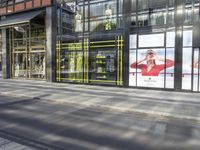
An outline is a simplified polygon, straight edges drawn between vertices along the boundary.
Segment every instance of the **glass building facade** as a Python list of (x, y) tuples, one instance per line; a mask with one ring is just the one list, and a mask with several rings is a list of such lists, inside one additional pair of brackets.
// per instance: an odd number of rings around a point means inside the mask
[[(96, 84), (129, 87), (163, 89), (181, 91), (187, 91), (200, 92), (200, 39), (199, 0), (95, 0), (6, 0), (0, 2), (0, 12), (1, 18), (0, 25), (1, 29), (0, 72), (3, 78), (16, 78), (39, 79), (55, 82), (77, 83), (84, 84)], [(13, 23), (12, 18), (23, 16), (31, 16), (24, 22)]]

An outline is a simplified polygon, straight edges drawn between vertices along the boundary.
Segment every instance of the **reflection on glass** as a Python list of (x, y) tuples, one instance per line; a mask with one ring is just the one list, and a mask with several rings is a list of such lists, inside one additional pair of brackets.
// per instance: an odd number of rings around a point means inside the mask
[(27, 56), (26, 58), (26, 53), (17, 53), (13, 55), (15, 56), (14, 59), (14, 77), (26, 77), (26, 60)]
[(46, 74), (46, 66), (45, 53), (32, 53), (31, 56), (31, 62), (32, 60), (31, 65), (31, 78), (39, 78), (44, 79)]
[(60, 51), (60, 56), (59, 65), (60, 71), (59, 69), (60, 79), (61, 81), (78, 82), (83, 82), (83, 58), (82, 45), (81, 41), (80, 43), (76, 42), (78, 43), (65, 43), (65, 48)]
[(116, 26), (116, 9), (117, 5), (116, 4), (116, 0), (112, 0), (107, 2), (95, 3), (91, 2), (90, 7), (90, 30), (93, 31), (108, 31), (114, 29)]
[(76, 11), (75, 20), (75, 32), (82, 32), (83, 31), (82, 28), (83, 28), (82, 23), (82, 16), (79, 11)]
[[(131, 25), (134, 26), (161, 26), (161, 27), (167, 24), (167, 23), (169, 24), (168, 26), (174, 25), (174, 0), (169, 0), (169, 4), (167, 1), (155, 0), (132, 0), (132, 8), (131, 21)], [(136, 14), (138, 14), (138, 18), (134, 16), (136, 16)], [(137, 8), (137, 4), (138, 2), (138, 6)], [(137, 21), (137, 25), (136, 23)]]

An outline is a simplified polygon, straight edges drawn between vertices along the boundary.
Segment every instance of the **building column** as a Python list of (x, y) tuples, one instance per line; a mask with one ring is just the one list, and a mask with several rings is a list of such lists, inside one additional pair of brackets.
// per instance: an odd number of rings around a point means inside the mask
[(174, 88), (177, 91), (181, 91), (182, 87), (182, 64), (183, 46), (183, 24), (184, 6), (184, 1), (180, 0), (176, 0), (175, 3), (175, 34), (176, 32), (175, 41), (175, 67)]
[(50, 82), (55, 82), (56, 80), (56, 44), (57, 26), (57, 14), (56, 7), (54, 6), (50, 7), (47, 7), (46, 10), (46, 16), (45, 20), (46, 30), (46, 64), (47, 81)]
[(123, 21), (124, 39), (123, 56), (123, 83), (124, 87), (128, 87), (129, 85), (129, 44), (130, 46), (129, 39), (130, 32), (131, 18), (131, 1), (123, 1)]
[(0, 30), (2, 30), (2, 75), (3, 79), (6, 79), (10, 78), (11, 73), (10, 72), (10, 58), (9, 45), (8, 30), (9, 29), (4, 28)]

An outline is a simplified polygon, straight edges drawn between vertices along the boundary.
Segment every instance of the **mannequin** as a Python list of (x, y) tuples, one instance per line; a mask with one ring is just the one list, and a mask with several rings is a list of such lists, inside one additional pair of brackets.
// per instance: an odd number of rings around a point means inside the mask
[(78, 12), (80, 11), (76, 11), (75, 20), (75, 32), (82, 32), (82, 17), (80, 13)]
[(111, 6), (107, 5), (104, 7), (106, 7), (105, 14), (106, 17), (105, 30), (111, 30), (112, 28), (112, 11)]

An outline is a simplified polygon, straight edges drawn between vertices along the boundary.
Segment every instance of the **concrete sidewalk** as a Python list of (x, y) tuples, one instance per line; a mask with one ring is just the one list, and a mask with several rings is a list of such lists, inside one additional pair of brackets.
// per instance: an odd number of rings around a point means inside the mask
[(0, 95), (5, 95), (21, 97), (22, 96), (31, 98), (44, 100), (48, 100), (59, 103), (64, 103), (81, 107), (93, 107), (97, 109), (103, 109), (109, 111), (119, 111), (125, 113), (140, 113), (162, 119), (182, 119), (195, 122), (193, 123), (200, 123), (200, 93), (191, 93), (175, 92), (165, 91), (147, 90), (126, 88), (110, 87), (101, 86), (85, 85), (57, 83), (50, 83), (43, 81), (19, 80), (6, 80), (0, 79)]

